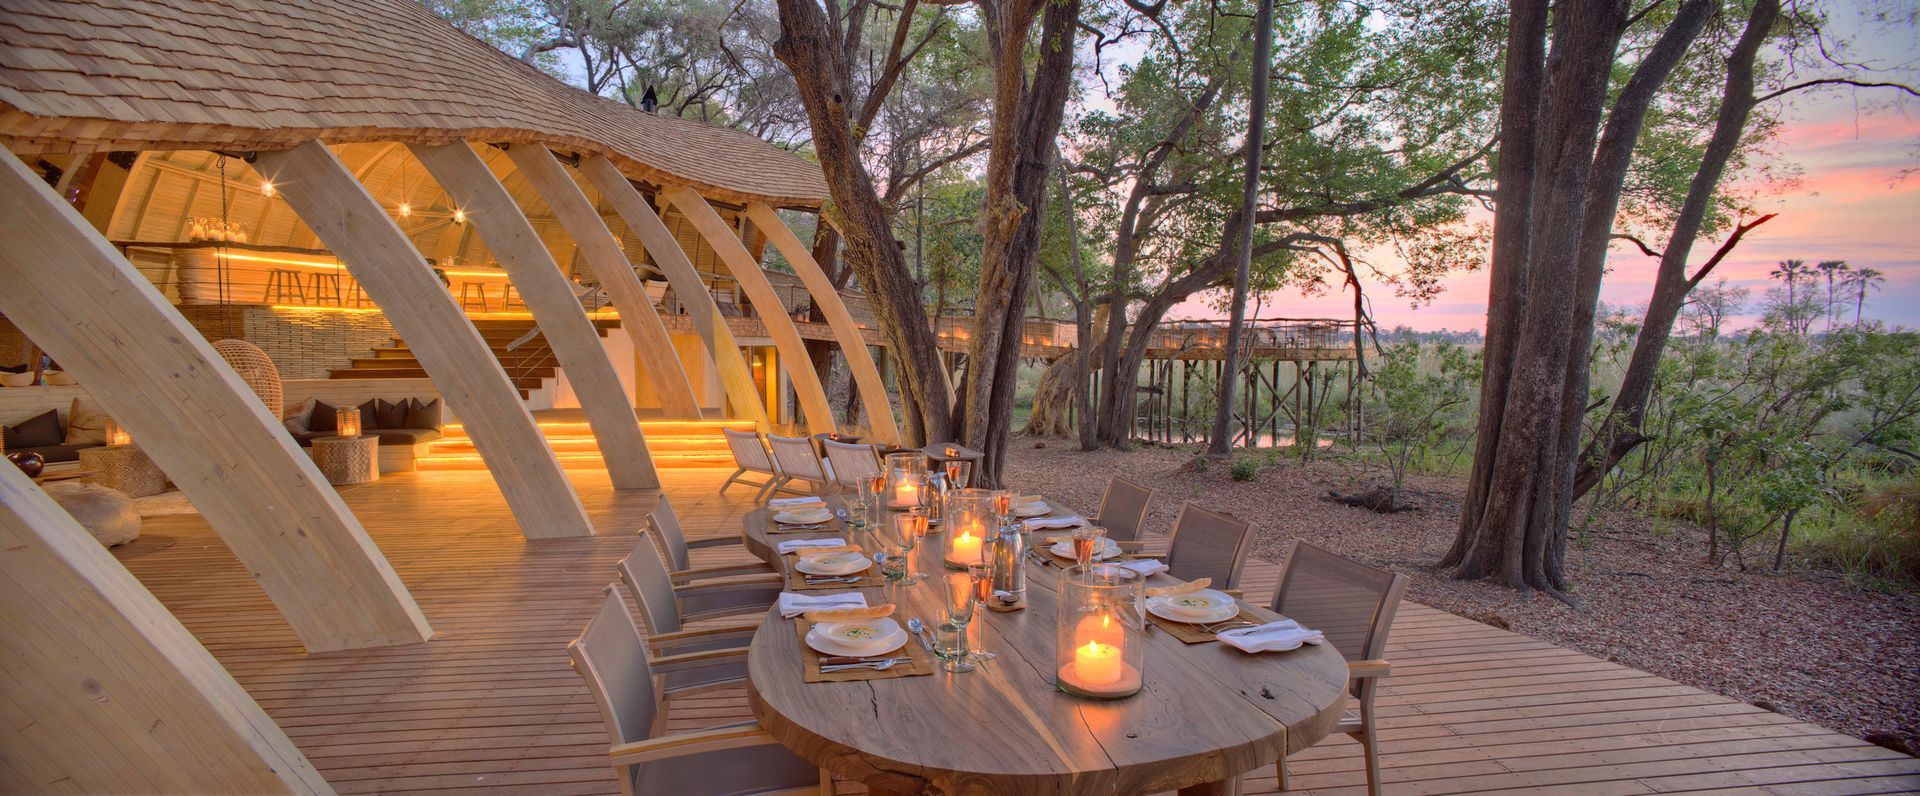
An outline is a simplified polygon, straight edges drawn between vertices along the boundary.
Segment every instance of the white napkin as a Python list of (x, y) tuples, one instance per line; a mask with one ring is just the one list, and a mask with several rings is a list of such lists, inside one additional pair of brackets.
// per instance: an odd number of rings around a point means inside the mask
[(804, 497), (778, 498), (769, 500), (767, 505), (784, 508), (793, 508), (811, 506), (825, 507), (825, 502), (818, 496), (806, 496)]
[(777, 606), (783, 618), (792, 618), (811, 611), (868, 607), (865, 596), (858, 592), (827, 595), (809, 595), (783, 591), (779, 596)]
[(779, 553), (784, 554), (807, 548), (817, 547), (840, 546), (847, 544), (846, 540), (841, 538), (827, 538), (823, 539), (799, 539), (782, 541), (777, 544)]
[(1320, 631), (1304, 628), (1291, 618), (1253, 627), (1235, 629), (1216, 634), (1216, 638), (1223, 643), (1245, 652), (1254, 653), (1293, 648), (1300, 642), (1317, 645), (1324, 642), (1324, 636)]
[(1167, 571), (1170, 567), (1159, 559), (1140, 559), (1115, 563), (1114, 565), (1123, 568), (1139, 573), (1143, 577), (1149, 577), (1158, 573)]
[(1069, 515), (1058, 517), (1039, 517), (1022, 520), (1024, 527), (1028, 530), (1053, 529), (1063, 529), (1083, 526), (1088, 523), (1081, 517)]

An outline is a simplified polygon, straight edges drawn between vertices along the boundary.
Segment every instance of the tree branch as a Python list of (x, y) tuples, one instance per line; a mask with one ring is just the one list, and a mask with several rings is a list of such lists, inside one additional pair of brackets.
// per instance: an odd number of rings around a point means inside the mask
[(1779, 214), (1770, 214), (1762, 216), (1751, 222), (1737, 225), (1733, 233), (1716, 252), (1687, 283), (1688, 293), (1703, 280), (1737, 245), (1747, 232), (1773, 219)]
[(1760, 96), (1753, 101), (1757, 104), (1800, 90), (1826, 85), (1843, 85), (1861, 88), (1895, 88), (1911, 96), (1920, 97), (1920, 90), (1897, 82), (1884, 82), (1864, 81), (1846, 78), (1827, 78), (1807, 81), (1787, 86)]

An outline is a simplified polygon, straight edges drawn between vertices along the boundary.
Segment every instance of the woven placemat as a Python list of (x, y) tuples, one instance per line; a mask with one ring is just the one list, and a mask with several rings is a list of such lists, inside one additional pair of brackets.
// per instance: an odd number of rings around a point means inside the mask
[(791, 591), (828, 590), (842, 590), (884, 586), (885, 582), (877, 564), (871, 564), (865, 569), (860, 571), (861, 580), (852, 581), (810, 582), (807, 575), (797, 569), (799, 552), (784, 554), (784, 568), (787, 580), (785, 589)]
[(884, 670), (865, 668), (848, 669), (829, 673), (821, 672), (823, 654), (806, 645), (806, 637), (814, 624), (803, 616), (796, 619), (795, 625), (800, 639), (800, 649), (803, 660), (803, 682), (811, 683), (826, 682), (845, 682), (927, 675), (934, 674), (935, 668), (931, 655), (909, 634), (909, 639), (903, 647), (886, 655), (869, 657), (907, 657), (911, 659)]
[(1147, 616), (1154, 623), (1184, 643), (1192, 644), (1216, 641), (1216, 634), (1205, 632), (1204, 628), (1222, 625), (1229, 622), (1240, 621), (1263, 624), (1266, 620), (1250, 608), (1241, 603), (1241, 609), (1238, 615), (1232, 619), (1211, 623), (1191, 624), (1172, 621), (1148, 612)]

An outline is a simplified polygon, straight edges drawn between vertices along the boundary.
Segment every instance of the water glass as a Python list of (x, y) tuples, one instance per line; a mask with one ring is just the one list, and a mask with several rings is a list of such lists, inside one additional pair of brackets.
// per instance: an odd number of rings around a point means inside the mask
[(949, 672), (965, 672), (975, 670), (975, 665), (969, 658), (967, 628), (974, 615), (976, 596), (974, 581), (968, 573), (951, 573), (943, 576), (941, 620), (936, 638), (935, 653), (942, 661), (942, 668)]
[(903, 567), (907, 568), (903, 580), (909, 584), (917, 582), (919, 578), (913, 574), (910, 559), (905, 559), (904, 554), (910, 554), (917, 545), (919, 539), (927, 533), (927, 517), (923, 510), (916, 508), (894, 513), (889, 517), (892, 527), (894, 541), (903, 551)]
[(890, 544), (883, 547), (881, 552), (875, 554), (876, 562), (880, 564), (882, 574), (885, 580), (890, 583), (897, 583), (905, 578), (907, 570), (907, 558), (906, 551), (899, 546)]

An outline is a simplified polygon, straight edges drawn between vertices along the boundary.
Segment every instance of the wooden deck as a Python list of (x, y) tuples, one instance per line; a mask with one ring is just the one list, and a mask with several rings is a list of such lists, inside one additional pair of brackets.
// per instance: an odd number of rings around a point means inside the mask
[[(428, 645), (307, 656), (257, 586), (197, 516), (151, 518), (141, 539), (114, 552), (203, 641), (342, 793), (483, 789), (501, 792), (615, 793), (600, 719), (563, 650), (585, 623), (655, 497), (646, 493), (613, 494), (601, 472), (570, 471), (600, 537), (527, 543), (513, 526), (498, 492), (481, 471), (402, 474), (343, 492), (438, 631)], [(1774, 793), (1853, 794), (1920, 791), (1920, 760), (1672, 681), (1410, 603), (1399, 614), (1390, 648), (1396, 671), (1383, 688), (1383, 762), (1389, 794), (1488, 792), (1620, 794), (1719, 790)], [(744, 488), (718, 498), (719, 473), (667, 470), (666, 487), (693, 535), (732, 533), (747, 507)], [(1363, 793), (1357, 744), (1329, 738), (1290, 763), (1295, 793)], [(677, 729), (746, 716), (744, 696), (736, 692), (687, 703), (672, 713)], [(1257, 560), (1249, 566), (1249, 594), (1264, 600), (1276, 581), (1278, 566)], [(1249, 778), (1250, 793), (1274, 789), (1270, 768)]]

